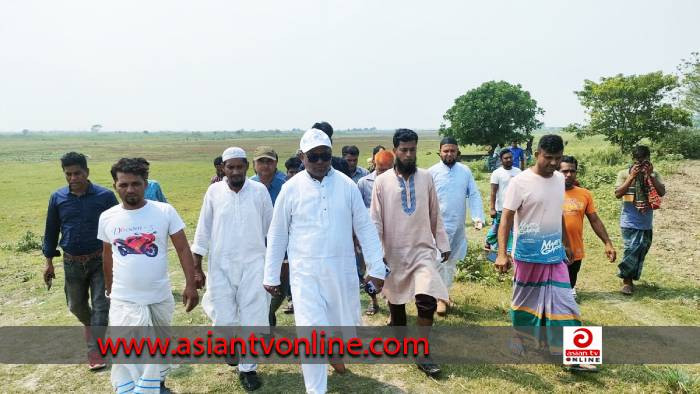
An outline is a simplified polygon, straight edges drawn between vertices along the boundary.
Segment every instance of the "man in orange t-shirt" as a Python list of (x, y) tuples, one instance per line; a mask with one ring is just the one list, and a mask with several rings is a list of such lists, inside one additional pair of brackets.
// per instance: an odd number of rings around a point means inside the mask
[(583, 219), (585, 215), (588, 219), (595, 233), (605, 245), (605, 253), (610, 262), (614, 262), (616, 258), (616, 252), (614, 248), (603, 223), (597, 215), (591, 193), (587, 189), (576, 186), (577, 160), (571, 156), (563, 156), (559, 171), (565, 176), (565, 197), (563, 207), (563, 213), (565, 225), (565, 231), (570, 244), (574, 260), (568, 263), (568, 268), (573, 297), (577, 298), (575, 287), (582, 260), (585, 256), (583, 240)]

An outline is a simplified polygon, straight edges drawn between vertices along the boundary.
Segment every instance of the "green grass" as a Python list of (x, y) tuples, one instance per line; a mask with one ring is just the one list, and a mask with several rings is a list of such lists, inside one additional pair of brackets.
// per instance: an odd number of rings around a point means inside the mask
[[(60, 264), (56, 265), (58, 276), (51, 291), (47, 291), (41, 279), (43, 259), (35, 244), (43, 233), (46, 206), (51, 192), (65, 184), (58, 160), (63, 153), (73, 149), (88, 154), (92, 181), (110, 187), (109, 166), (121, 156), (144, 156), (151, 161), (152, 177), (161, 183), (166, 195), (187, 224), (187, 236), (192, 239), (203, 195), (213, 170), (211, 160), (229, 146), (240, 146), (250, 152), (258, 145), (270, 145), (278, 151), (281, 159), (291, 156), (298, 146), (298, 134), (203, 133), (63, 134), (32, 133), (28, 136), (0, 135), (0, 163), (3, 167), (0, 192), (0, 325), (78, 325), (77, 320), (68, 312), (63, 291), (63, 272)], [(598, 375), (572, 375), (553, 365), (445, 365), (442, 380), (427, 379), (412, 365), (350, 365), (351, 375), (329, 377), (330, 392), (608, 392), (697, 392), (700, 366), (645, 366), (607, 365)], [(584, 323), (595, 325), (700, 325), (700, 293), (697, 282), (669, 272), (667, 257), (680, 251), (665, 251), (655, 239), (637, 294), (631, 299), (618, 294), (619, 281), (615, 276), (616, 266), (605, 261), (600, 242), (587, 224), (584, 236), (587, 252), (578, 285)], [(437, 325), (509, 325), (510, 277), (496, 275), (478, 252), (485, 234), (468, 227), (471, 252), (451, 292), (459, 307), (446, 318), (437, 319)], [(581, 182), (592, 190), (599, 212), (619, 252), (621, 243), (617, 222), (620, 208), (612, 193), (615, 175), (628, 161), (599, 138), (580, 140), (566, 135), (566, 154), (575, 154), (586, 167)], [(83, 365), (0, 365), (1, 391), (109, 392), (109, 373), (89, 373)], [(242, 392), (230, 367), (219, 365), (193, 365), (179, 368), (169, 379), (169, 384), (176, 392)], [(260, 369), (264, 382), (263, 392), (303, 392), (303, 383), (299, 367), (291, 365), (263, 365)], [(360, 148), (362, 164), (377, 143), (390, 148), (391, 134), (361, 134), (340, 133), (334, 140), (336, 153), (342, 145), (355, 144)], [(419, 166), (426, 168), (438, 161), (438, 135), (424, 132), (419, 143)], [(199, 307), (188, 315), (178, 305), (174, 320), (176, 325), (208, 325), (209, 321)], [(481, 162), (470, 163), (486, 204), (488, 200), (488, 173), (483, 170)], [(171, 277), (175, 293), (182, 291), (183, 277), (173, 250), (169, 254)], [(686, 163), (655, 161), (655, 167), (667, 178)], [(380, 314), (365, 320), (367, 324), (383, 325), (388, 317), (384, 306)], [(292, 325), (293, 317), (279, 313), (280, 324)], [(477, 147), (462, 147), (463, 152), (478, 153)], [(409, 314), (415, 317), (415, 308), (409, 305)], [(691, 247), (698, 254), (697, 242)], [(656, 229), (657, 233), (674, 229)], [(363, 308), (368, 300), (363, 295)]]

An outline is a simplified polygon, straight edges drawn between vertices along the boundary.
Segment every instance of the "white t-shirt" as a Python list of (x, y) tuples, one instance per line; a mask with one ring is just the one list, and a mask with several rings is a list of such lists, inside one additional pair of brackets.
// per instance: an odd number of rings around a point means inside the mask
[(495, 208), (498, 212), (502, 211), (503, 207), (503, 201), (505, 194), (506, 190), (511, 179), (522, 171), (518, 168), (514, 166), (510, 170), (500, 167), (493, 171), (490, 178), (490, 183), (498, 185), (498, 190), (496, 195)]
[(98, 239), (112, 244), (113, 270), (113, 279), (111, 297), (118, 300), (133, 302), (142, 305), (147, 305), (162, 302), (172, 295), (168, 274), (167, 246), (169, 236), (178, 232), (184, 228), (185, 224), (170, 204), (147, 200), (146, 206), (135, 210), (125, 210), (121, 204), (104, 211), (100, 216), (98, 227)]

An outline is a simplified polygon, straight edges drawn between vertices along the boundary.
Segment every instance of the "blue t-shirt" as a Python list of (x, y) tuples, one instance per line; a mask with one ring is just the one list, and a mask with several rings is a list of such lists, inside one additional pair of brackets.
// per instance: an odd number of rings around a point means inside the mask
[[(281, 190), (282, 186), (286, 181), (278, 175), (282, 173), (278, 171), (276, 175), (272, 179), (271, 183), (267, 188), (271, 198), (273, 206), (275, 204), (277, 196), (278, 196)], [(249, 179), (255, 181), (260, 182), (260, 179), (258, 175), (254, 175)]]
[(516, 147), (509, 147), (508, 149), (512, 152), (513, 158), (513, 166), (522, 170), (522, 168), (520, 168), (521, 159), (524, 159), (524, 151), (522, 148)]

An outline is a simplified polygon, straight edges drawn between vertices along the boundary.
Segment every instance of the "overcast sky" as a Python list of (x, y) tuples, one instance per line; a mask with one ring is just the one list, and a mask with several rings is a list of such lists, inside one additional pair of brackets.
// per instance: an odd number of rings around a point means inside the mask
[(29, 130), (85, 130), (97, 122), (107, 130), (211, 130), (308, 128), (316, 120), (327, 120), (337, 128), (365, 127), (392, 128), (437, 128), (456, 97), (492, 79), (522, 84), (546, 111), (542, 120), (549, 126), (562, 126), (585, 118), (573, 91), (581, 88), (584, 79), (657, 71), (674, 72), (681, 59), (700, 49), (700, 1), (611, 1), (518, 0), (504, 1), (395, 1), (379, 0), (325, 1), (303, 0), (267, 1), (156, 1), (0, 0), (0, 131)]

